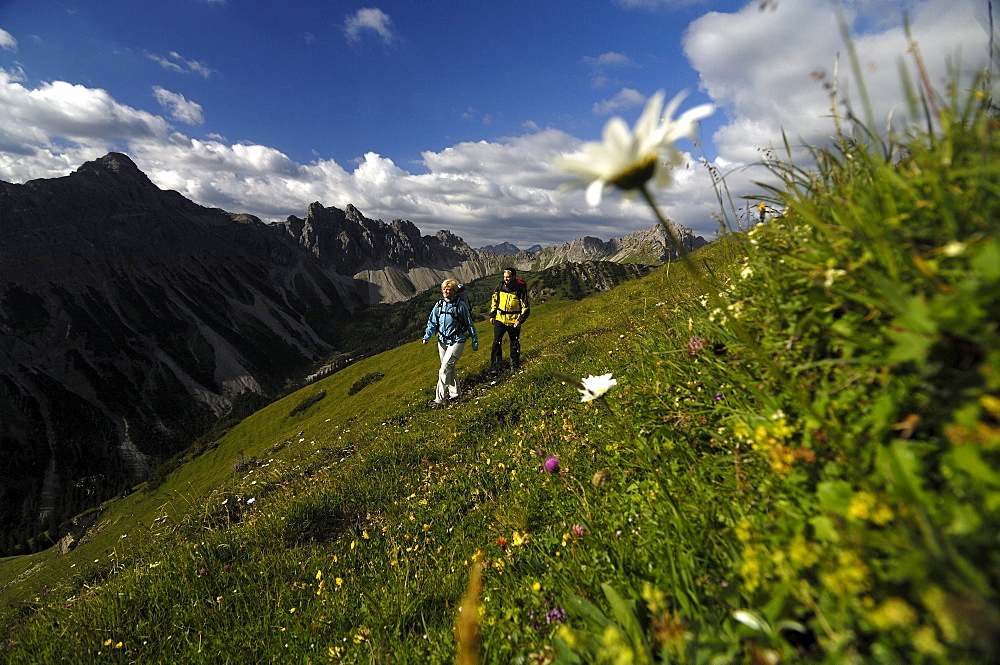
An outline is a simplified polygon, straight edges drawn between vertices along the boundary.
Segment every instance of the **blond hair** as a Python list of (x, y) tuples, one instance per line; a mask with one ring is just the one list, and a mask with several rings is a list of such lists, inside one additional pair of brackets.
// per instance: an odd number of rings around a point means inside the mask
[(458, 286), (458, 282), (453, 279), (446, 279), (441, 283), (441, 288), (449, 287), (453, 289), (453, 290), (457, 290)]

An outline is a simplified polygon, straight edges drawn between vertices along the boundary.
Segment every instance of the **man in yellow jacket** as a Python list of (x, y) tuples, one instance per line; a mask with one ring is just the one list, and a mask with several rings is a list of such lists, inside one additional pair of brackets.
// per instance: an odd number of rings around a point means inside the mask
[(491, 371), (500, 372), (503, 368), (502, 339), (505, 334), (509, 337), (511, 369), (516, 371), (520, 365), (520, 337), (521, 325), (528, 317), (530, 309), (528, 301), (527, 286), (525, 281), (517, 277), (516, 269), (508, 268), (503, 271), (503, 279), (492, 296), (489, 320), (494, 327), (494, 339), (491, 352)]

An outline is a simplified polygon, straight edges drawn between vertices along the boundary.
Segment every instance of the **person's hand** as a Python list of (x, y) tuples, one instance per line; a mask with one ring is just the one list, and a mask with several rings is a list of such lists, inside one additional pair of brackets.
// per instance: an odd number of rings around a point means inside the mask
[(490, 318), (489, 321), (492, 326), (495, 322), (495, 320), (494, 318)]
[(422, 344), (426, 345), (428, 342), (428, 340), (426, 339), (422, 339)]
[(515, 328), (517, 328), (520, 326), (521, 322), (520, 321), (516, 321), (511, 325)]

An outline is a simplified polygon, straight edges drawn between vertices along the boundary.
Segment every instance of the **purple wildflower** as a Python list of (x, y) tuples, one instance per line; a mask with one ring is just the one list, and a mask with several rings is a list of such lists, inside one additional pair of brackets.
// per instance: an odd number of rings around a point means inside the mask
[(565, 622), (567, 618), (567, 614), (561, 606), (557, 606), (546, 613), (546, 623), (561, 623)]
[(717, 392), (714, 397), (714, 401), (717, 402), (721, 401), (723, 398), (723, 393), (721, 392)]
[(586, 528), (582, 525), (578, 524), (574, 524), (571, 529), (571, 532), (574, 537), (579, 538), (583, 537), (586, 533)]
[(559, 458), (556, 456), (549, 456), (545, 461), (543, 466), (545, 471), (549, 473), (555, 473), (559, 468)]
[(707, 342), (708, 341), (698, 336), (692, 336), (688, 342), (688, 355), (693, 356), (702, 350)]

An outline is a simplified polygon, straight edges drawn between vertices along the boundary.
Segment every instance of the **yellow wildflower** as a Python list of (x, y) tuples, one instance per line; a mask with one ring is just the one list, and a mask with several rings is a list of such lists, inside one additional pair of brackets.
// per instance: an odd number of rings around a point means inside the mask
[(650, 611), (654, 614), (666, 610), (668, 606), (666, 600), (666, 595), (664, 591), (647, 581), (643, 585), (641, 596), (645, 601)]
[(871, 511), (875, 504), (875, 496), (871, 493), (864, 490), (853, 495), (847, 511), (848, 518), (858, 520), (867, 520), (871, 515)]
[(740, 573), (744, 580), (744, 584), (747, 591), (751, 592), (758, 588), (762, 579), (761, 570), (761, 563), (754, 547), (745, 547), (742, 553), (742, 563), (740, 569)]
[(816, 545), (807, 541), (800, 533), (792, 539), (789, 549), (788, 555), (791, 561), (802, 567), (807, 568), (812, 566), (818, 561), (818, 555), (816, 551)]
[(751, 541), (751, 526), (750, 522), (746, 520), (741, 520), (734, 528), (737, 537), (740, 541), (745, 543)]
[(872, 513), (871, 520), (874, 523), (881, 526), (886, 524), (892, 520), (894, 516), (893, 510), (888, 506), (884, 504), (879, 504)]
[(982, 395), (979, 399), (979, 404), (985, 409), (995, 418), (1000, 419), (1000, 399), (992, 395)]
[(948, 598), (944, 591), (938, 587), (931, 587), (921, 593), (921, 599), (924, 605), (933, 616), (943, 638), (950, 643), (956, 642), (959, 637), (959, 628), (954, 615), (949, 605)]
[(820, 574), (820, 581), (828, 588), (840, 595), (855, 594), (868, 588), (869, 584), (869, 569), (854, 550), (840, 550), (837, 555), (837, 562), (832, 568)]
[(946, 654), (946, 650), (937, 638), (933, 627), (924, 625), (918, 628), (912, 635), (912, 642), (914, 647), (919, 653), (940, 658), (944, 658)]
[(891, 597), (882, 602), (876, 609), (869, 613), (868, 618), (876, 628), (883, 631), (901, 628), (907, 628), (913, 625), (917, 617), (915, 610), (903, 600), (897, 597)]

